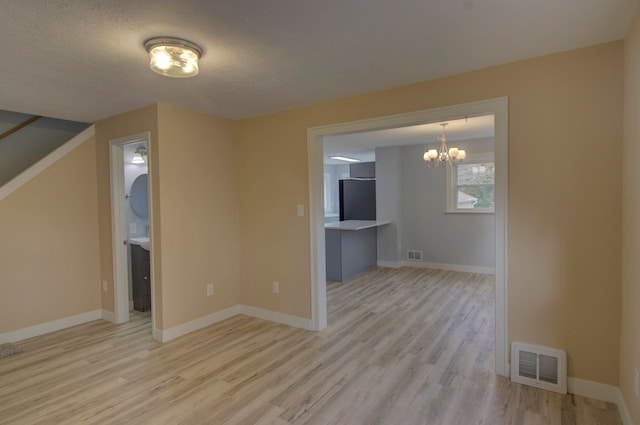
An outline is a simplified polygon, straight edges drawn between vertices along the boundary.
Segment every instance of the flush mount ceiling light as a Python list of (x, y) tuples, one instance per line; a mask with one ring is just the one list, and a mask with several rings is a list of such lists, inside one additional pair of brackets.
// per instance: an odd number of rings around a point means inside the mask
[(145, 42), (145, 47), (150, 56), (150, 68), (158, 74), (169, 77), (178, 78), (184, 78), (193, 77), (199, 74), (198, 59), (203, 55), (203, 50), (196, 44), (185, 40), (168, 37), (159, 37), (150, 39)]
[(456, 165), (466, 158), (466, 154), (465, 150), (460, 149), (453, 147), (448, 150), (446, 143), (445, 127), (449, 124), (447, 123), (439, 123), (442, 127), (442, 132), (438, 139), (441, 143), (439, 150), (431, 149), (424, 153), (423, 158), (426, 163), (429, 167), (435, 167), (439, 165), (449, 164), (454, 166)]
[(361, 160), (352, 158), (340, 156), (332, 156), (329, 158), (336, 160), (338, 160), (348, 162), (361, 162), (359, 161)]
[(135, 152), (131, 161), (132, 164), (144, 164), (145, 162), (144, 157), (146, 157), (147, 153), (146, 149), (144, 148), (136, 148)]

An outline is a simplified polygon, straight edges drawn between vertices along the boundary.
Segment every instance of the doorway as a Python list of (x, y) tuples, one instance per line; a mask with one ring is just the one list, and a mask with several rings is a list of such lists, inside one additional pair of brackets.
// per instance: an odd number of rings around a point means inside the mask
[(109, 141), (110, 153), (112, 223), (112, 237), (114, 305), (114, 321), (118, 324), (128, 322), (133, 309), (143, 312), (150, 311), (152, 328), (156, 330), (154, 312), (153, 264), (152, 235), (153, 223), (151, 203), (152, 195), (150, 188), (152, 172), (149, 132), (146, 132)]
[(312, 312), (312, 326), (316, 331), (327, 327), (326, 273), (324, 215), (324, 191), (323, 136), (379, 130), (422, 124), (476, 115), (493, 114), (495, 118), (495, 162), (496, 166), (495, 183), (495, 275), (496, 279), (495, 296), (495, 373), (505, 376), (509, 376), (507, 320), (507, 226), (508, 214), (507, 210), (508, 158), (508, 98), (500, 98), (385, 117), (312, 128), (308, 129), (309, 204), (310, 224), (310, 249)]

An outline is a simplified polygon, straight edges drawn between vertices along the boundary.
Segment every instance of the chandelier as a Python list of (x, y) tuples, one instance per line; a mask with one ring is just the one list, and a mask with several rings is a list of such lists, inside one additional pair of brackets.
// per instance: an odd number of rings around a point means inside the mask
[(447, 149), (446, 141), (445, 128), (449, 123), (439, 123), (442, 127), (442, 132), (438, 139), (441, 143), (439, 150), (431, 149), (424, 153), (423, 158), (428, 167), (436, 167), (440, 165), (449, 164), (455, 166), (467, 157), (465, 150), (459, 149), (454, 147)]

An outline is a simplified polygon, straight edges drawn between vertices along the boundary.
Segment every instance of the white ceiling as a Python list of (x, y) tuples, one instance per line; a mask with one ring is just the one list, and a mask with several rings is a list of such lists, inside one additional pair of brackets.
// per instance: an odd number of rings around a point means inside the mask
[[(442, 127), (440, 122), (367, 132), (330, 136), (325, 136), (323, 140), (324, 154), (324, 164), (345, 164), (346, 162), (329, 158), (333, 156), (342, 156), (357, 159), (363, 162), (375, 161), (375, 148), (393, 146), (424, 145), (436, 145), (429, 148), (437, 148), (439, 144), (438, 136), (442, 133)], [(450, 148), (452, 143), (467, 140), (494, 138), (494, 115), (483, 115), (485, 116), (469, 117), (453, 120), (448, 120), (445, 128), (446, 140)]]
[[(427, 80), (489, 66), (623, 38), (638, 5), (638, 0), (243, 0), (56, 0), (0, 0), (0, 109), (90, 122), (157, 102), (165, 102), (225, 117), (238, 119)], [(204, 48), (200, 75), (190, 80), (169, 79), (150, 72), (143, 41), (154, 36), (179, 36), (197, 43)]]

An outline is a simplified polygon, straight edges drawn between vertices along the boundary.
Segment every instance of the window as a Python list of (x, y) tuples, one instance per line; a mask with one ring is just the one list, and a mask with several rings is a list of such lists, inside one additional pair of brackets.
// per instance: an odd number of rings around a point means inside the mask
[(493, 153), (480, 153), (476, 154), (468, 154), (467, 159), (456, 167), (451, 166), (447, 166), (447, 207), (446, 212), (487, 213), (493, 213), (495, 208), (495, 195), (494, 191), (495, 173), (495, 165)]

